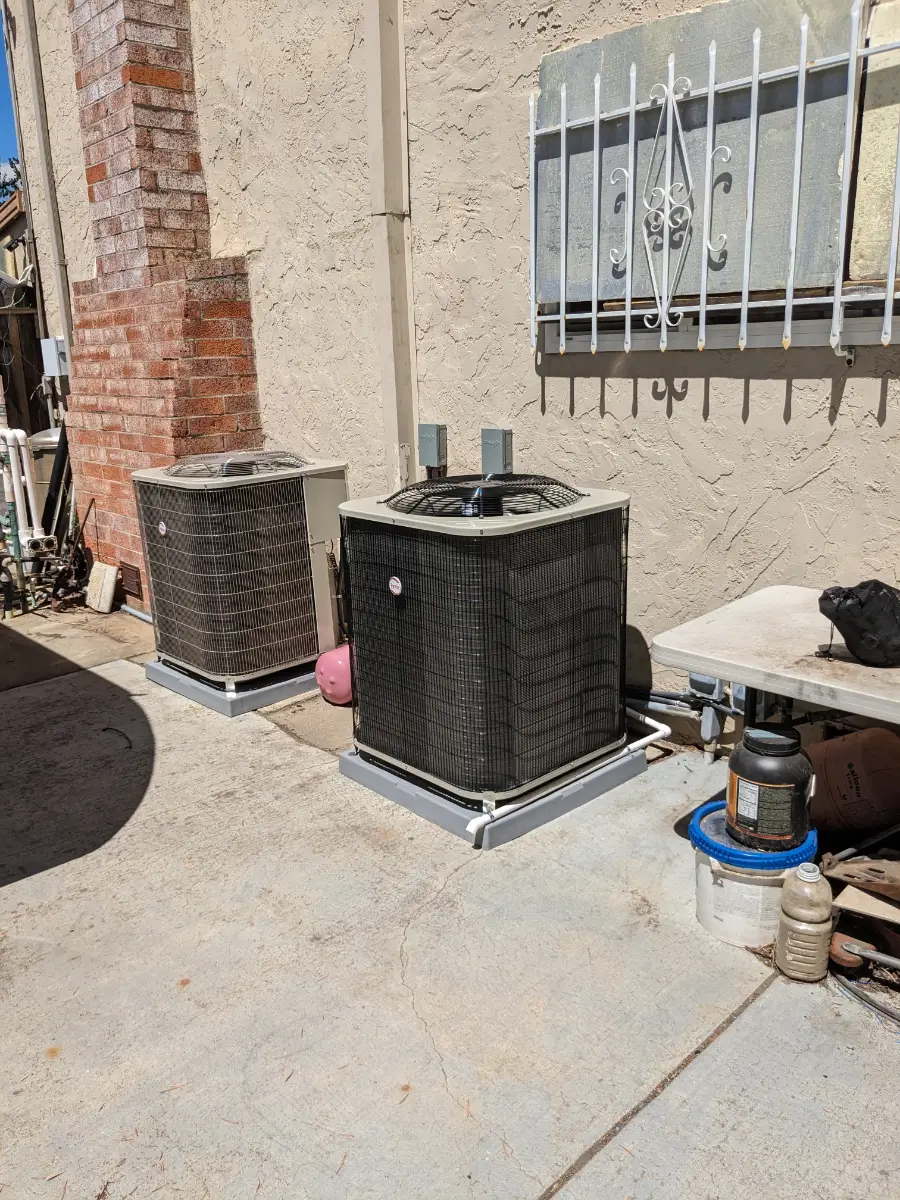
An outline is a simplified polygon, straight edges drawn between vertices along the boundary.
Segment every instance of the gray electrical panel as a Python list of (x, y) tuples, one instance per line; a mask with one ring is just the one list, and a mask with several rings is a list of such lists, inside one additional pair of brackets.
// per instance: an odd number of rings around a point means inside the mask
[(482, 461), (482, 473), (487, 474), (509, 474), (513, 472), (513, 431), (509, 429), (482, 428), (481, 433)]
[(40, 340), (43, 363), (43, 374), (48, 377), (59, 378), (69, 376), (69, 366), (65, 340), (63, 337), (51, 337)]
[(447, 467), (447, 428), (445, 424), (421, 423), (418, 426), (418, 442), (419, 464), (424, 467)]

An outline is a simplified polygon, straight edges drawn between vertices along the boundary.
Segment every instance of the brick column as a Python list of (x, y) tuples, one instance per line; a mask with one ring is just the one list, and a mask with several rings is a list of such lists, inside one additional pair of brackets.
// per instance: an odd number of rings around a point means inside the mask
[(79, 511), (84, 514), (92, 496), (96, 504), (85, 534), (101, 561), (143, 563), (130, 472), (141, 467), (162, 465), (186, 454), (253, 448), (262, 444), (246, 264), (242, 258), (210, 259), (209, 210), (198, 142), (188, 0), (69, 0), (82, 138), (97, 257), (97, 278), (74, 286), (75, 327), (68, 429)]

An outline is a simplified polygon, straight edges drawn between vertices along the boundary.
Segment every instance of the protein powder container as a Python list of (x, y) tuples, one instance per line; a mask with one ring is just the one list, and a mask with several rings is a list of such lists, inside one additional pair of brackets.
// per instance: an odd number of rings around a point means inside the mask
[(814, 786), (813, 766), (802, 748), (798, 732), (788, 727), (760, 725), (745, 729), (741, 743), (730, 755), (727, 791), (726, 821), (728, 833), (737, 841), (758, 850), (782, 851), (801, 845), (809, 831), (808, 805)]

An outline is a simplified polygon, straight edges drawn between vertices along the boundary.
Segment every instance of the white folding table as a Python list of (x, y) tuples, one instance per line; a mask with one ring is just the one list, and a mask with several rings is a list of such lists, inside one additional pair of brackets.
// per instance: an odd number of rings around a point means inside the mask
[(743, 684), (748, 690), (745, 712), (755, 713), (755, 692), (760, 691), (796, 699), (812, 706), (840, 710), (900, 725), (900, 668), (872, 668), (854, 661), (835, 630), (831, 658), (817, 657), (817, 652), (828, 647), (832, 625), (818, 610), (819, 589), (783, 585), (768, 587), (726, 605), (653, 638), (650, 657), (658, 664)]

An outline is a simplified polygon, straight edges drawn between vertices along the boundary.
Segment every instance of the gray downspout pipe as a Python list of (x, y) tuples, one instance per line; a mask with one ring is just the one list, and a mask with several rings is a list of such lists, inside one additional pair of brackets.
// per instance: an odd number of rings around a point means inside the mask
[(8, 12), (6, 4), (0, 0), (0, 11), (7, 69), (9, 80), (17, 145), (19, 149), (19, 167), (27, 225), (26, 240), (26, 251), (27, 265), (33, 266), (34, 276), (33, 282), (36, 298), (38, 332), (40, 338), (45, 338), (47, 334), (46, 315), (40, 271), (35, 248), (34, 235), (34, 224), (27, 168), (23, 147), (24, 143), (18, 97), (18, 89), (8, 21)]
[(68, 360), (71, 364), (71, 345), (73, 324), (67, 267), (53, 166), (34, 0), (22, 0), (24, 18), (26, 51), (37, 130), (38, 157), (48, 216), (52, 266)]

